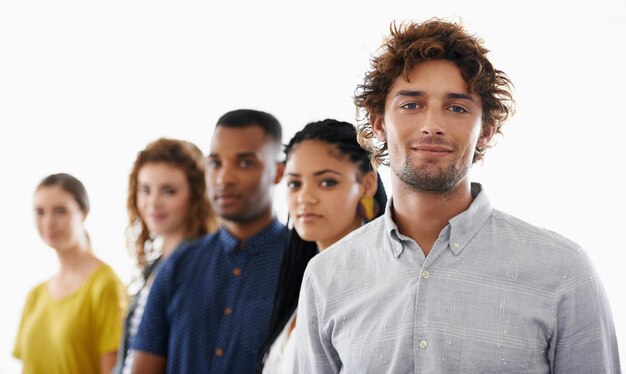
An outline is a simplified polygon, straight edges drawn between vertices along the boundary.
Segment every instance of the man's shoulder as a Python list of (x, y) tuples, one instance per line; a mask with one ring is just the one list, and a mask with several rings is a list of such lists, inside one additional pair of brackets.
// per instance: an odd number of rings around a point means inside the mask
[(351, 232), (312, 259), (308, 266), (314, 268), (318, 267), (327, 268), (342, 263), (350, 262), (353, 264), (363, 261), (373, 253), (370, 252), (382, 249), (385, 236), (385, 224), (382, 216), (366, 224)]
[(492, 215), (494, 221), (494, 225), (500, 234), (508, 236), (511, 239), (516, 240), (524, 246), (533, 249), (544, 251), (548, 250), (560, 252), (563, 255), (578, 256), (584, 254), (580, 245), (564, 236), (551, 230), (534, 225), (524, 220), (498, 210), (494, 209)]
[(270, 226), (263, 230), (264, 231), (260, 236), (255, 239), (259, 241), (258, 243), (263, 245), (267, 247), (272, 247), (277, 249), (282, 252), (286, 244), (286, 240), (289, 231), (287, 227), (281, 222), (276, 219), (274, 219), (270, 225)]
[(194, 240), (187, 241), (180, 245), (166, 261), (160, 271), (162, 271), (168, 268), (175, 268), (180, 266), (184, 266), (188, 263), (193, 263), (213, 255), (216, 252), (219, 245), (219, 230)]

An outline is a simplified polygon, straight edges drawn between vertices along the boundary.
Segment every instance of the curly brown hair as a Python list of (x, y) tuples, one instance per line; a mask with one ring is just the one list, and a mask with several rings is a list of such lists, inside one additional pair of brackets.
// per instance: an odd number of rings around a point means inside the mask
[(150, 233), (137, 208), (138, 178), (138, 173), (143, 166), (150, 163), (165, 163), (179, 168), (185, 172), (190, 189), (190, 210), (188, 214), (186, 225), (187, 229), (186, 238), (191, 239), (200, 237), (216, 229), (218, 225), (218, 219), (211, 206), (208, 198), (205, 175), (206, 162), (202, 153), (196, 145), (187, 141), (165, 138), (161, 138), (147, 145), (145, 149), (138, 153), (129, 177), (127, 206), (129, 218), (128, 229), (130, 238), (129, 245), (136, 258), (138, 266), (142, 269), (148, 265), (149, 259), (146, 252), (146, 244), (151, 242)]
[[(389, 165), (387, 143), (379, 143), (376, 139), (371, 126), (375, 119), (384, 115), (386, 97), (394, 81), (401, 75), (406, 79), (414, 66), (424, 61), (441, 59), (451, 61), (458, 66), (470, 92), (479, 96), (482, 102), (482, 128), (494, 127), (494, 134), (501, 134), (501, 126), (514, 111), (514, 101), (511, 93), (512, 83), (504, 72), (495, 69), (485, 55), (489, 52), (484, 46), (481, 39), (467, 33), (461, 25), (439, 19), (431, 19), (422, 23), (402, 23), (398, 25), (393, 21), (390, 27), (390, 34), (384, 41), (379, 55), (371, 59), (371, 70), (366, 73), (363, 83), (357, 86), (354, 99), (360, 121), (357, 131), (359, 143), (372, 154), (372, 161), (376, 164)], [(477, 149), (474, 155), (473, 163), (483, 158), (484, 149)]]

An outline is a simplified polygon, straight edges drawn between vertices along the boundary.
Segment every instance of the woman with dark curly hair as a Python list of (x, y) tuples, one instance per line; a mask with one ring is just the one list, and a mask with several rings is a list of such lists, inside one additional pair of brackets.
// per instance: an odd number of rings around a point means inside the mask
[(369, 153), (359, 146), (356, 139), (356, 131), (352, 124), (331, 119), (308, 124), (292, 138), (285, 148), (286, 162), (287, 195), (290, 219), (293, 225), (282, 263), (269, 337), (262, 350), (257, 372), (266, 373), (290, 373), (293, 360), (293, 344), (292, 333), (296, 323), (296, 312), (300, 287), (305, 268), (311, 258), (327, 248), (355, 229), (379, 216), (384, 208), (387, 199), (382, 182), (369, 161)]
[(217, 219), (208, 201), (205, 178), (205, 160), (201, 151), (191, 142), (173, 139), (161, 138), (151, 143), (138, 154), (129, 177), (129, 184), (127, 206), (129, 217), (128, 233), (130, 245), (141, 273), (135, 283), (139, 289), (131, 302), (125, 325), (123, 341), (115, 373), (129, 373), (132, 366), (133, 354), (129, 347), (139, 327), (152, 282), (160, 265), (183, 242), (201, 237), (217, 228)]

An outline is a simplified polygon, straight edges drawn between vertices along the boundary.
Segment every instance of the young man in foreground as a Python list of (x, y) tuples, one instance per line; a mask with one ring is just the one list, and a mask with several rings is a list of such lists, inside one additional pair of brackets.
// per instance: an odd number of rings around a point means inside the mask
[(552, 232), (538, 228), (492, 208), (481, 185), (469, 182), (471, 164), (481, 159), (492, 138), (513, 110), (509, 78), (490, 64), (481, 41), (456, 24), (433, 20), (394, 27), (357, 93), (355, 101), (367, 119), (359, 128), (360, 143), (374, 152), (375, 161), (391, 166), (392, 196), (384, 216), (359, 229), (310, 261), (305, 274), (297, 312), (295, 373), (498, 373), (620, 373), (614, 325), (604, 291), (585, 254), (578, 245)]

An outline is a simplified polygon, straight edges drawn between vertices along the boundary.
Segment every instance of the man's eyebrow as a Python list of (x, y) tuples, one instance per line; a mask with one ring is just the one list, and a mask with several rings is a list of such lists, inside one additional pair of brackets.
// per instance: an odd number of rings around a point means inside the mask
[(424, 92), (419, 90), (400, 90), (394, 95), (395, 97), (402, 96), (417, 97), (424, 96)]
[[(425, 95), (424, 91), (418, 90), (400, 90), (394, 95), (397, 97), (401, 96), (416, 97), (420, 97)], [(454, 93), (448, 93), (446, 96), (451, 99), (461, 99), (470, 101), (474, 102), (474, 98), (470, 94), (464, 93), (458, 93), (452, 92)]]
[(473, 102), (474, 102), (474, 98), (470, 95), (465, 93), (449, 93), (447, 96), (448, 98), (453, 99), (460, 99), (467, 100)]
[(238, 158), (255, 158), (257, 157), (256, 153), (252, 152), (244, 152), (240, 153), (237, 153), (236, 156)]
[[(255, 152), (240, 152), (242, 153), (237, 153), (235, 156), (238, 158), (256, 158), (257, 156)], [(215, 153), (212, 153), (208, 155), (207, 158), (220, 158), (219, 154)]]

